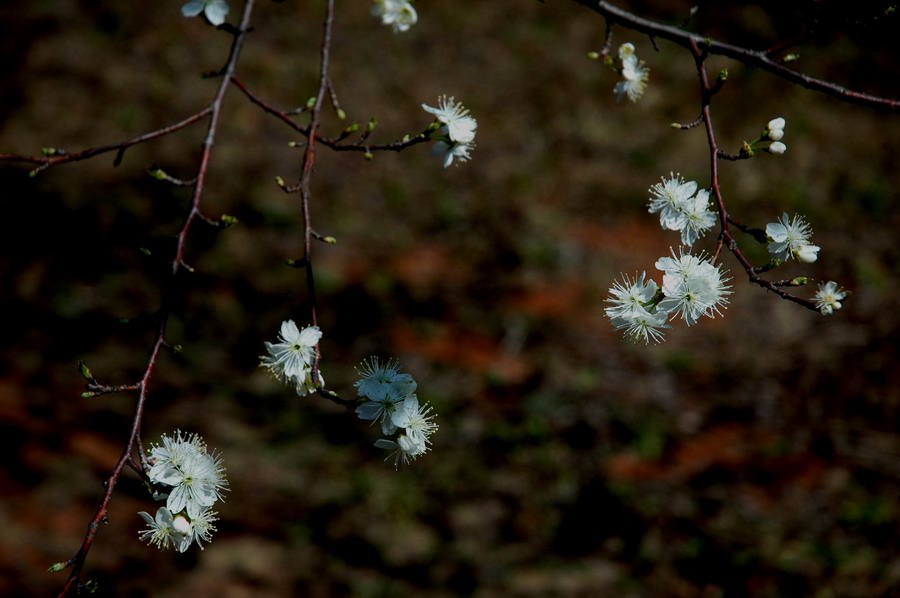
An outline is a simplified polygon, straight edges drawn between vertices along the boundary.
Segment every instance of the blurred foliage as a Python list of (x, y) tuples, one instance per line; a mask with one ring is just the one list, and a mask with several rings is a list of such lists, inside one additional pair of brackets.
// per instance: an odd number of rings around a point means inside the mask
[[(276, 176), (297, 180), (300, 152), (286, 145), (296, 137), (230, 90), (203, 203), (209, 215), (234, 214), (241, 224), (222, 233), (196, 227), (186, 259), (197, 271), (181, 278), (168, 338), (185, 352), (164, 356), (152, 383), (143, 436), (146, 442), (177, 427), (198, 432), (224, 454), (231, 484), (214, 541), (203, 553), (159, 553), (138, 542), (139, 511), (154, 508), (137, 479), (123, 475), (85, 571), (99, 582), (98, 595), (443, 596), (883, 596), (900, 591), (898, 314), (892, 294), (898, 271), (900, 121), (894, 116), (845, 105), (724, 59), (710, 59), (711, 73), (726, 65), (731, 77), (712, 107), (722, 146), (736, 149), (775, 116), (786, 117), (788, 154), (721, 166), (725, 199), (738, 220), (759, 227), (786, 211), (805, 213), (823, 250), (816, 265), (786, 265), (784, 275), (834, 279), (854, 292), (842, 311), (828, 320), (751, 288), (730, 259), (735, 295), (725, 317), (672, 331), (664, 344), (648, 348), (622, 342), (602, 315), (605, 292), (618, 273), (645, 270), (676, 241), (646, 211), (646, 189), (671, 171), (706, 182), (708, 161), (703, 133), (671, 131), (669, 122), (693, 120), (698, 110), (694, 63), (683, 50), (615, 28), (615, 42), (632, 41), (653, 70), (647, 96), (637, 105), (614, 103), (615, 74), (585, 57), (603, 41), (604, 21), (571, 2), (419, 3), (420, 23), (398, 36), (369, 16), (367, 2), (338, 4), (331, 77), (350, 121), (380, 120), (373, 138), (391, 141), (430, 122), (419, 105), (445, 93), (464, 101), (480, 122), (473, 161), (444, 171), (424, 147), (373, 158), (319, 151), (313, 186), (313, 226), (339, 242), (315, 247), (326, 381), (351, 396), (355, 364), (372, 353), (400, 358), (440, 415), (433, 452), (399, 472), (381, 462), (376, 430), (323, 400), (293, 396), (257, 367), (258, 356), (286, 317), (305, 322), (307, 305), (301, 273), (282, 264), (302, 254), (300, 207), (272, 183)], [(110, 154), (28, 178), (28, 167), (0, 163), (6, 232), (0, 240), (3, 343), (0, 349), (0, 432), (10, 450), (0, 466), (0, 595), (44, 595), (61, 588), (65, 573), (47, 574), (46, 567), (75, 553), (127, 433), (132, 396), (83, 398), (76, 360), (84, 358), (101, 383), (130, 383), (144, 366), (172, 242), (190, 196), (145, 174), (154, 163), (173, 176), (190, 179), (204, 131), (201, 125), (128, 151), (117, 169)], [(36, 153), (44, 146), (78, 149), (124, 139), (184, 118), (209, 102), (215, 82), (198, 76), (221, 66), (231, 40), (195, 19), (180, 18), (178, 2), (159, 5), (63, 0), (0, 8), (6, 31), (0, 46), (0, 152)], [(818, 29), (800, 48), (799, 68), (867, 92), (899, 96), (896, 19), (872, 19), (865, 3), (702, 3), (691, 26), (713, 36), (763, 49), (803, 32), (802, 22), (815, 10)], [(259, 3), (238, 74), (256, 93), (283, 108), (300, 106), (314, 93), (323, 2)], [(689, 2), (629, 2), (629, 7), (676, 25), (684, 20)], [(347, 126), (328, 115), (327, 132)]]

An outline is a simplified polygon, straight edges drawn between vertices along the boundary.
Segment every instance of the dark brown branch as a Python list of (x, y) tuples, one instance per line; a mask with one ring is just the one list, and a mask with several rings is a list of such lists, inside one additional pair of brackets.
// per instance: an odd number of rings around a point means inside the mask
[[(335, 151), (360, 152), (391, 151), (399, 152), (409, 147), (428, 141), (432, 131), (430, 127), (411, 138), (392, 143), (367, 145), (362, 142), (367, 138), (370, 132), (367, 128), (362, 135), (362, 139), (352, 144), (341, 144), (352, 132), (346, 130), (336, 137), (323, 137), (316, 133), (316, 142)], [(300, 125), (291, 118), (292, 112), (276, 108), (255, 94), (237, 77), (232, 76), (231, 80), (246, 96), (252, 103), (258, 106), (265, 112), (273, 116), (304, 137), (308, 137), (310, 133), (310, 127)]]
[(0, 161), (20, 162), (31, 163), (41, 165), (31, 172), (36, 174), (56, 165), (89, 159), (99, 154), (117, 151), (116, 165), (120, 162), (124, 151), (129, 147), (170, 134), (198, 121), (212, 112), (211, 107), (207, 107), (199, 112), (179, 122), (125, 141), (86, 149), (72, 153), (57, 153), (47, 156), (32, 156), (13, 154), (0, 154)]
[[(316, 136), (320, 125), (321, 112), (324, 100), (329, 88), (329, 72), (334, 14), (334, 0), (328, 0), (323, 26), (323, 35), (320, 53), (320, 73), (317, 92), (310, 113), (310, 122), (307, 137), (308, 141), (305, 147), (302, 160), (302, 169), (299, 183), (301, 199), (301, 207), (304, 226), (304, 259), (311, 325), (317, 326), (317, 305), (311, 252), (312, 246), (313, 232), (310, 209), (311, 192), (310, 187), (312, 174), (315, 163)], [(315, 349), (315, 358), (312, 363), (310, 375), (314, 382), (318, 376), (318, 366), (321, 353), (318, 343)]]
[(720, 221), (720, 229), (719, 242), (716, 253), (717, 258), (723, 244), (734, 255), (747, 274), (750, 282), (766, 289), (787, 300), (791, 301), (814, 311), (819, 311), (813, 301), (801, 298), (786, 292), (781, 286), (759, 277), (758, 271), (743, 254), (732, 234), (729, 225), (731, 220), (728, 214), (718, 177), (718, 162), (720, 155), (712, 121), (710, 107), (711, 87), (705, 67), (705, 61), (707, 54), (695, 43), (691, 43), (691, 51), (695, 60), (701, 87), (702, 107), (701, 114), (706, 129), (709, 148), (710, 164), (711, 188), (715, 199)]
[(617, 7), (611, 3), (604, 0), (572, 0), (605, 17), (608, 21), (645, 34), (654, 38), (665, 39), (693, 51), (692, 48), (701, 48), (704, 54), (726, 56), (749, 66), (760, 68), (786, 80), (811, 90), (823, 93), (848, 103), (896, 112), (900, 111), (900, 100), (876, 96), (848, 89), (832, 82), (816, 78), (787, 67), (782, 63), (771, 58), (766, 51), (758, 51), (722, 42), (643, 18)]
[(223, 78), (209, 107), (197, 114), (212, 114), (204, 141), (193, 194), (191, 208), (177, 236), (176, 251), (172, 261), (172, 273), (164, 293), (156, 335), (141, 380), (137, 385), (138, 395), (129, 438), (113, 470), (104, 484), (104, 494), (98, 509), (89, 524), (83, 543), (74, 557), (66, 562), (71, 568), (70, 574), (59, 596), (67, 596), (81, 589), (80, 574), (100, 524), (106, 520), (110, 501), (115, 487), (125, 465), (134, 463), (133, 455), (138, 442), (147, 395), (147, 390), (161, 350), (168, 345), (165, 338), (169, 312), (176, 286), (175, 282), (179, 269), (184, 268), (183, 253), (187, 237), (193, 223), (200, 214), (199, 206), (216, 130), (231, 75), (234, 71), (248, 28), (254, 0), (246, 0), (239, 28), (233, 40)]

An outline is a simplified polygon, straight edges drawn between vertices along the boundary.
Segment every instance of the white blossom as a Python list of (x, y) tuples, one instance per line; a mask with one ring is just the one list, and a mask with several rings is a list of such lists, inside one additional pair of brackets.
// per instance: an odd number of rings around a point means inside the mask
[(375, 0), (372, 10), (373, 15), (381, 18), (381, 23), (387, 26), (391, 26), (394, 32), (404, 32), (417, 22), (417, 14), (415, 9), (409, 0)]
[(229, 10), (228, 3), (224, 0), (191, 0), (181, 7), (182, 14), (186, 17), (193, 17), (198, 16), (202, 12), (211, 24), (218, 26), (225, 22), (225, 18)]
[(839, 288), (836, 282), (829, 281), (824, 284), (820, 284), (814, 298), (815, 303), (822, 315), (832, 315), (835, 310), (839, 310), (843, 307), (841, 301), (847, 296), (847, 292)]
[(314, 392), (317, 387), (324, 386), (324, 380), (319, 372), (314, 382), (312, 375), (312, 365), (316, 355), (315, 348), (322, 336), (321, 330), (316, 326), (310, 326), (299, 330), (293, 320), (287, 320), (282, 323), (277, 343), (265, 342), (268, 354), (260, 357), (260, 366), (266, 368), (278, 382), (294, 385), (298, 395), (304, 396), (309, 392)]
[(469, 111), (461, 102), (455, 102), (455, 97), (439, 96), (437, 109), (422, 103), (422, 108), (435, 116), (438, 121), (446, 128), (442, 128), (442, 132), (449, 137), (450, 141), (464, 144), (474, 141), (477, 125), (476, 119), (470, 115)]
[(625, 335), (635, 341), (643, 340), (645, 344), (649, 344), (651, 340), (656, 343), (663, 341), (663, 334), (659, 329), (671, 327), (667, 324), (668, 316), (666, 312), (658, 310), (651, 312), (643, 308), (630, 313), (627, 317), (619, 318), (613, 321), (617, 329), (623, 330)]
[(161, 493), (158, 497), (167, 499), (167, 508), (173, 513), (184, 511), (192, 520), (205, 508), (222, 498), (222, 493), (228, 486), (225, 476), (225, 470), (219, 455), (209, 453), (205, 444), (196, 434), (184, 435), (179, 429), (171, 439), (168, 435), (162, 435), (162, 445), (155, 445), (150, 448), (148, 462), (150, 466), (148, 477), (153, 484), (167, 488), (168, 493)]
[(439, 427), (433, 420), (435, 416), (432, 412), (432, 407), (427, 404), (420, 405), (415, 395), (409, 395), (393, 413), (391, 417), (393, 424), (404, 431), (407, 436), (427, 445), (430, 441), (431, 434)]
[(623, 282), (615, 281), (613, 287), (609, 289), (611, 297), (605, 300), (613, 306), (605, 308), (605, 313), (616, 329), (623, 330), (625, 335), (635, 340), (660, 342), (664, 336), (659, 329), (671, 327), (667, 324), (668, 314), (657, 310), (655, 305), (658, 287), (656, 282), (652, 279), (646, 280), (646, 272), (632, 281), (626, 274), (622, 276)]
[(728, 303), (727, 295), (731, 293), (726, 283), (729, 279), (723, 277), (721, 266), (715, 266), (701, 256), (697, 256), (681, 251), (681, 255), (676, 257), (673, 249), (671, 257), (662, 257), (656, 263), (656, 267), (664, 272), (662, 289), (664, 297), (659, 304), (657, 309), (675, 315), (680, 315), (689, 326), (695, 324), (701, 316), (713, 317), (717, 314), (721, 315), (720, 309)]
[(709, 210), (709, 194), (707, 190), (701, 188), (695, 196), (685, 201), (680, 205), (678, 214), (670, 224), (673, 230), (681, 230), (681, 241), (683, 245), (690, 246), (708, 230), (714, 226), (716, 221), (716, 213)]
[(775, 258), (785, 261), (793, 257), (801, 261), (808, 263), (816, 261), (820, 247), (813, 245), (809, 242), (812, 232), (811, 228), (799, 214), (790, 219), (787, 213), (783, 213), (780, 219), (767, 225), (765, 231), (771, 241), (768, 246), (768, 250)]
[(204, 549), (203, 542), (209, 543), (213, 532), (217, 530), (213, 523), (218, 520), (217, 513), (210, 508), (206, 508), (190, 520), (192, 533), (191, 540), (197, 543), (198, 547), (202, 550)]
[(386, 461), (393, 458), (396, 469), (400, 463), (406, 464), (414, 460), (420, 455), (425, 453), (428, 449), (427, 445), (424, 441), (402, 434), (397, 437), (396, 442), (388, 439), (380, 439), (375, 442), (375, 446), (379, 448), (390, 450), (391, 452), (385, 460)]
[(649, 213), (660, 213), (660, 226), (666, 230), (679, 230), (676, 225), (683, 206), (688, 202), (697, 190), (697, 183), (693, 181), (685, 181), (680, 174), (670, 173), (670, 179), (661, 178), (661, 183), (657, 183), (650, 187), (649, 191), (651, 196), (648, 208)]
[(398, 429), (391, 418), (409, 396), (415, 399), (416, 382), (410, 374), (400, 372), (400, 364), (393, 360), (388, 360), (384, 362), (373, 356), (367, 361), (362, 361), (361, 368), (357, 370), (361, 377), (355, 384), (358, 394), (369, 400), (356, 408), (356, 412), (359, 418), (364, 420), (379, 421), (385, 435), (394, 434)]
[(645, 91), (649, 75), (649, 68), (645, 67), (645, 63), (637, 59), (634, 46), (630, 43), (621, 44), (618, 52), (622, 65), (620, 72), (622, 80), (617, 83), (614, 89), (617, 101), (621, 101), (622, 97), (627, 96), (631, 102), (635, 102), (639, 100)]
[(415, 392), (417, 385), (411, 374), (400, 372), (400, 363), (392, 359), (382, 362), (377, 357), (373, 356), (362, 362), (357, 370), (361, 377), (354, 385), (357, 389), (359, 396), (366, 397), (373, 401), (381, 401), (388, 395), (404, 397)]
[(444, 168), (450, 167), (455, 157), (460, 162), (465, 162), (470, 160), (470, 152), (476, 145), (472, 142), (463, 143), (461, 142), (452, 142), (448, 143), (442, 140), (437, 140), (433, 146), (432, 153), (441, 159)]
[(665, 230), (681, 231), (681, 244), (691, 246), (698, 238), (715, 225), (716, 213), (710, 210), (709, 192), (704, 189), (697, 190), (697, 183), (693, 181), (685, 181), (680, 174), (670, 173), (670, 179), (663, 178), (649, 189), (651, 195), (648, 207), (650, 213), (660, 213), (660, 226)]
[(399, 363), (391, 359), (383, 361), (374, 356), (363, 361), (358, 371), (360, 378), (355, 384), (358, 394), (366, 400), (355, 409), (360, 419), (380, 422), (384, 436), (397, 435), (394, 440), (380, 439), (374, 445), (392, 451), (385, 461), (393, 458), (395, 467), (402, 463), (406, 463), (427, 452), (431, 436), (438, 428), (432, 408), (428, 403), (421, 406), (415, 393), (417, 385), (412, 376), (401, 371)]
[(195, 452), (188, 455), (180, 467), (173, 467), (165, 471), (163, 476), (159, 477), (159, 482), (173, 487), (167, 499), (167, 506), (174, 514), (186, 509), (188, 516), (192, 518), (197, 517), (204, 507), (209, 507), (221, 498), (221, 491), (225, 489), (227, 483), (224, 478), (220, 460), (204, 452)]
[(439, 130), (431, 138), (436, 140), (431, 153), (440, 158), (445, 168), (449, 167), (455, 159), (459, 162), (464, 162), (470, 160), (470, 153), (475, 147), (474, 140), (478, 123), (470, 114), (468, 109), (451, 97), (439, 96), (437, 108), (422, 104), (424, 110), (434, 115), (440, 126)]
[(196, 434), (185, 434), (178, 429), (172, 437), (164, 434), (161, 438), (162, 445), (152, 445), (149, 452), (148, 461), (151, 465), (147, 475), (154, 484), (166, 483), (161, 480), (169, 475), (167, 472), (172, 469), (181, 468), (187, 456), (195, 453), (206, 450), (202, 438)]
[(191, 543), (192, 537), (189, 522), (183, 517), (174, 517), (169, 509), (162, 507), (157, 510), (155, 518), (151, 517), (148, 512), (138, 512), (148, 525), (148, 529), (139, 532), (139, 537), (160, 549), (167, 549), (171, 544), (179, 552), (185, 552)]

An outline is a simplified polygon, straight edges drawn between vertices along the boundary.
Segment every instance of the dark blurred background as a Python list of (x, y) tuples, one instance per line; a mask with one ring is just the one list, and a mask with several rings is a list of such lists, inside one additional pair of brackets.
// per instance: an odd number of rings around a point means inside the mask
[[(650, 87), (640, 104), (614, 103), (615, 74), (585, 54), (602, 46), (604, 20), (572, 2), (417, 2), (420, 22), (404, 35), (381, 26), (362, 1), (337, 4), (331, 77), (349, 121), (380, 120), (373, 139), (387, 142), (420, 130), (432, 120), (419, 106), (447, 93), (469, 106), (480, 124), (472, 162), (444, 170), (424, 146), (373, 158), (319, 151), (313, 186), (313, 226), (339, 242), (314, 246), (325, 378), (332, 389), (352, 397), (355, 365), (370, 354), (399, 358), (440, 415), (432, 452), (396, 472), (373, 445), (379, 431), (323, 399), (296, 397), (256, 366), (283, 319), (308, 322), (303, 274), (282, 264), (303, 253), (298, 197), (280, 192), (273, 177), (296, 181), (301, 153), (286, 144), (299, 138), (230, 90), (202, 205), (207, 215), (235, 214), (241, 225), (220, 233), (197, 225), (186, 258), (193, 268), (175, 302), (168, 336), (184, 353), (163, 355), (152, 381), (142, 437), (149, 442), (178, 428), (198, 432), (224, 455), (231, 486), (213, 543), (203, 551), (160, 552), (139, 542), (140, 512), (157, 508), (132, 474), (123, 475), (87, 563), (86, 576), (99, 580), (99, 595), (340, 596), (881, 596), (900, 592), (900, 463), (897, 311), (900, 117), (847, 105), (725, 59), (709, 60), (711, 74), (726, 66), (731, 76), (712, 106), (720, 143), (734, 152), (776, 116), (786, 117), (787, 154), (722, 165), (721, 184), (735, 219), (761, 227), (784, 212), (805, 214), (822, 249), (815, 265), (788, 264), (774, 276), (835, 280), (853, 292), (843, 310), (828, 319), (753, 288), (728, 255), (735, 293), (725, 317), (671, 330), (660, 346), (633, 345), (614, 333), (602, 313), (608, 288), (619, 273), (647, 270), (679, 240), (646, 211), (647, 188), (672, 171), (708, 185), (708, 158), (703, 130), (672, 131), (669, 122), (694, 120), (699, 110), (694, 62), (684, 50), (616, 28), (614, 46), (630, 40), (651, 69)], [(189, 203), (190, 190), (159, 183), (144, 173), (154, 162), (175, 177), (192, 178), (205, 124), (129, 150), (116, 169), (113, 153), (27, 177), (30, 166), (0, 163), (4, 233), (0, 238), (0, 431), (5, 449), (0, 465), (0, 595), (48, 595), (61, 589), (66, 574), (44, 572), (76, 552), (127, 433), (135, 400), (129, 394), (80, 399), (79, 358), (106, 384), (133, 383), (145, 364), (153, 334), (146, 317), (159, 306), (169, 249)], [(206, 106), (217, 83), (199, 76), (223, 65), (231, 38), (179, 13), (180, 4), (61, 0), (0, 7), (0, 151), (33, 154), (48, 146), (74, 150), (125, 139), (180, 120)], [(792, 38), (815, 20), (817, 33), (797, 48), (797, 68), (869, 93), (900, 96), (896, 17), (873, 18), (875, 3), (704, 3), (690, 27), (709, 35), (762, 49)], [(237, 74), (259, 95), (287, 110), (314, 95), (324, 2), (259, 2)], [(621, 3), (672, 25), (684, 22), (690, 2)], [(742, 246), (760, 264), (767, 253), (747, 237)], [(327, 135), (346, 126), (327, 116)]]

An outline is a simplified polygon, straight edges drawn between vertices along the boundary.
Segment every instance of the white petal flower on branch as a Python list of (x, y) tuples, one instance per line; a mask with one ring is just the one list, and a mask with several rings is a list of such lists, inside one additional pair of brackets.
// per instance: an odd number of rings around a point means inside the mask
[(622, 276), (623, 282), (616, 281), (609, 291), (611, 297), (605, 300), (613, 306), (605, 308), (605, 313), (617, 330), (624, 330), (625, 335), (635, 340), (661, 342), (663, 335), (658, 329), (669, 328), (667, 324), (668, 313), (656, 311), (654, 304), (658, 288), (657, 284), (653, 279), (646, 280), (646, 272), (632, 281), (626, 274)]
[(400, 363), (392, 359), (382, 362), (377, 357), (373, 356), (361, 363), (361, 368), (356, 370), (362, 377), (353, 384), (357, 389), (358, 395), (374, 401), (382, 401), (388, 395), (404, 397), (415, 392), (417, 385), (411, 374), (400, 372)]
[(396, 433), (398, 429), (392, 419), (393, 415), (406, 399), (406, 396), (398, 397), (388, 395), (383, 400), (377, 401), (370, 401), (358, 406), (355, 411), (360, 419), (381, 423), (382, 431), (385, 435), (390, 435)]
[(656, 282), (651, 279), (645, 281), (647, 272), (643, 272), (640, 277), (635, 276), (633, 281), (626, 275), (622, 276), (623, 282), (615, 281), (609, 292), (612, 297), (605, 300), (613, 306), (605, 308), (606, 316), (612, 320), (619, 318), (627, 318), (633, 313), (645, 309), (653, 303), (658, 287)]
[(709, 210), (709, 192), (704, 189), (700, 189), (695, 196), (683, 202), (679, 207), (678, 215), (669, 224), (672, 229), (681, 231), (681, 241), (683, 245), (690, 246), (708, 230), (716, 224), (716, 213)]
[[(160, 549), (167, 549), (171, 544), (178, 552), (185, 552), (190, 544), (192, 537), (189, 530), (190, 523), (180, 516), (175, 518), (169, 509), (162, 507), (157, 510), (155, 518), (145, 511), (137, 513), (145, 520), (149, 527), (139, 533), (139, 538), (150, 543)], [(189, 533), (184, 533), (187, 528)]]
[(775, 154), (784, 154), (786, 150), (786, 145), (780, 141), (776, 141), (771, 143), (767, 149), (770, 153)]
[(204, 452), (196, 452), (188, 455), (180, 467), (171, 469), (165, 483), (174, 487), (167, 498), (167, 508), (175, 514), (185, 509), (188, 516), (192, 518), (197, 517), (205, 507), (209, 507), (222, 498), (221, 493), (227, 486), (221, 465), (221, 460)]
[(652, 340), (655, 344), (663, 341), (663, 334), (660, 329), (672, 327), (667, 324), (668, 316), (666, 312), (659, 310), (652, 313), (646, 309), (642, 308), (632, 312), (626, 316), (614, 319), (613, 323), (617, 329), (624, 331), (625, 336), (635, 341), (643, 340), (647, 345)]
[(437, 121), (447, 128), (443, 131), (451, 141), (459, 143), (468, 143), (474, 140), (477, 126), (477, 121), (470, 114), (469, 110), (460, 102), (455, 102), (455, 97), (439, 96), (437, 109), (422, 103), (422, 108), (436, 117)]
[(620, 72), (622, 80), (617, 83), (614, 89), (617, 102), (626, 96), (633, 102), (637, 102), (642, 96), (646, 89), (647, 82), (649, 78), (649, 68), (645, 67), (645, 63), (637, 59), (634, 46), (630, 43), (621, 44), (618, 52), (622, 65)]
[(282, 322), (278, 343), (265, 342), (268, 355), (260, 357), (260, 366), (266, 368), (276, 380), (282, 383), (294, 384), (299, 395), (304, 395), (309, 391), (314, 391), (316, 387), (324, 384), (320, 374), (318, 378), (318, 384), (313, 382), (311, 373), (312, 363), (316, 356), (315, 348), (322, 336), (321, 330), (316, 326), (310, 326), (300, 330), (292, 320)]
[(765, 230), (767, 235), (772, 242), (768, 245), (768, 250), (775, 258), (785, 261), (793, 257), (808, 263), (816, 260), (820, 247), (813, 245), (809, 242), (812, 231), (810, 227), (799, 214), (790, 219), (787, 213), (783, 213), (780, 219), (767, 225)]
[(191, 519), (192, 533), (191, 540), (197, 543), (198, 547), (202, 550), (204, 549), (203, 542), (209, 543), (213, 532), (217, 530), (213, 523), (218, 520), (217, 513), (209, 508), (206, 508), (195, 517)]
[(388, 439), (380, 439), (375, 442), (376, 447), (392, 451), (384, 461), (387, 461), (393, 458), (396, 469), (401, 463), (406, 464), (414, 460), (420, 455), (428, 451), (427, 445), (425, 442), (401, 433), (397, 438), (396, 442)]
[(430, 436), (438, 428), (438, 424), (433, 421), (435, 415), (429, 405), (420, 405), (415, 394), (406, 398), (393, 413), (391, 417), (393, 424), (399, 428), (404, 429), (406, 435), (416, 441), (427, 445), (430, 441)]
[(415, 398), (416, 382), (410, 374), (400, 372), (400, 365), (392, 359), (382, 362), (377, 357), (370, 357), (368, 361), (363, 361), (361, 369), (356, 371), (362, 376), (355, 384), (358, 394), (369, 400), (356, 408), (356, 413), (360, 419), (380, 422), (383, 434), (388, 435), (395, 434), (398, 429), (393, 422), (393, 415), (409, 397)]
[(182, 14), (186, 17), (194, 17), (203, 13), (209, 22), (215, 26), (219, 26), (225, 22), (225, 18), (229, 10), (228, 3), (224, 0), (192, 0), (181, 7)]
[(417, 14), (415, 9), (411, 3), (407, 0), (375, 0), (372, 10), (373, 15), (381, 18), (381, 23), (387, 26), (391, 26), (395, 33), (408, 31), (412, 25), (417, 23)]
[(166, 480), (171, 479), (174, 474), (173, 470), (179, 469), (189, 455), (206, 449), (201, 437), (196, 434), (185, 434), (177, 429), (172, 438), (165, 434), (161, 437), (162, 445), (152, 445), (149, 452), (148, 461), (151, 465), (148, 475), (152, 483), (172, 485)]
[(649, 190), (651, 196), (648, 208), (649, 213), (660, 213), (660, 225), (665, 230), (680, 230), (677, 225), (683, 206), (687, 204), (697, 190), (697, 183), (693, 181), (685, 181), (680, 174), (670, 173), (670, 179), (661, 178), (661, 183), (654, 184)]
[(684, 253), (682, 249), (677, 257), (672, 249), (672, 257), (660, 258), (656, 263), (656, 267), (664, 272), (662, 289), (664, 297), (658, 305), (658, 309), (676, 316), (680, 315), (689, 326), (695, 324), (701, 316), (715, 317), (728, 302), (727, 295), (731, 294), (730, 285), (725, 284), (731, 279), (723, 278), (722, 266), (715, 266), (701, 256), (695, 256), (689, 253)]
[(444, 168), (450, 167), (455, 157), (460, 162), (467, 162), (470, 158), (470, 152), (475, 146), (473, 142), (464, 143), (452, 142), (448, 143), (439, 139), (433, 146), (432, 153), (441, 159)]
[(822, 315), (832, 315), (834, 311), (842, 308), (842, 301), (846, 298), (847, 292), (839, 288), (836, 282), (829, 281), (823, 285), (821, 283), (814, 297), (814, 302)]
[(464, 162), (470, 160), (470, 153), (475, 147), (474, 140), (478, 123), (470, 114), (468, 109), (464, 107), (462, 103), (455, 101), (454, 97), (448, 97), (443, 95), (438, 98), (438, 108), (422, 104), (422, 108), (427, 112), (434, 115), (437, 121), (441, 125), (438, 132), (430, 137), (436, 141), (431, 152), (441, 159), (444, 167), (449, 167), (455, 159), (459, 162)]

